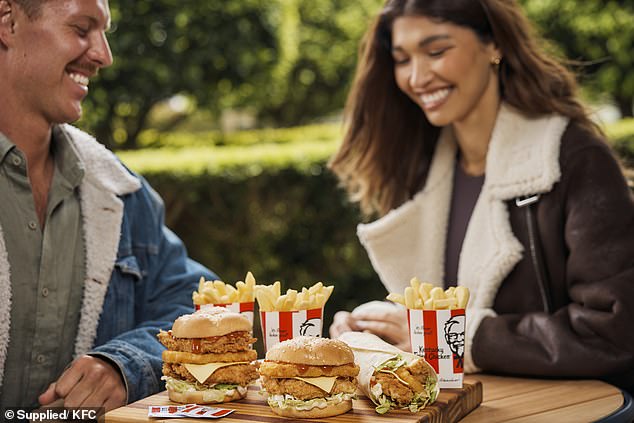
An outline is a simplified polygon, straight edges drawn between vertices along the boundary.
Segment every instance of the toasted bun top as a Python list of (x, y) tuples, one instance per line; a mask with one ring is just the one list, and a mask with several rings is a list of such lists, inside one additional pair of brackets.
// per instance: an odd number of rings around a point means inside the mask
[(233, 312), (221, 307), (212, 307), (200, 310), (192, 314), (184, 315), (177, 318), (172, 327), (172, 335), (177, 338), (204, 338), (225, 335), (232, 332), (241, 331), (252, 331), (252, 326), (248, 318), (238, 313)]
[(319, 366), (325, 365), (332, 366), (340, 366), (354, 362), (354, 356), (352, 351), (349, 346), (341, 341), (327, 338), (313, 337), (303, 336), (284, 341), (270, 348), (266, 354), (266, 360), (308, 365)]

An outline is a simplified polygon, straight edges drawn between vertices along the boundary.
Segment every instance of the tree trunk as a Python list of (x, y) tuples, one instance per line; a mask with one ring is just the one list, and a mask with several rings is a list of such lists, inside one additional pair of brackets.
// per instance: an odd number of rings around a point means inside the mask
[(128, 137), (122, 147), (124, 149), (129, 150), (138, 148), (137, 138), (140, 133), (145, 127), (149, 113), (155, 101), (147, 101), (142, 104), (140, 108), (139, 113), (135, 116), (128, 118), (126, 124)]
[(634, 117), (634, 97), (632, 96), (624, 95), (616, 95), (615, 98), (618, 107), (622, 118), (630, 118)]

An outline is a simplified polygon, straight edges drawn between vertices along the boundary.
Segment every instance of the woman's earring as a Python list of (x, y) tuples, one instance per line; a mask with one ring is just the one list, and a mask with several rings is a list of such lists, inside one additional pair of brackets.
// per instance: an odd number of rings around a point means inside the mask
[(493, 64), (495, 66), (499, 66), (499, 65), (501, 62), (501, 57), (496, 57), (498, 56), (491, 58), (491, 64)]

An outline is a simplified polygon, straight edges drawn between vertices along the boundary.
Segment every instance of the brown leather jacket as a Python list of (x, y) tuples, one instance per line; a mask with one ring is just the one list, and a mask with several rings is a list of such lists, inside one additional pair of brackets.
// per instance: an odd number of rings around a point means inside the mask
[(562, 176), (551, 191), (543, 194), (531, 208), (536, 220), (538, 238), (543, 254), (539, 268), (544, 270), (545, 297), (541, 292), (531, 247), (526, 208), (517, 206), (513, 200), (507, 202), (513, 233), (527, 251), (500, 286), (493, 304), (497, 316), (484, 318), (473, 338), (472, 355), (474, 363), (483, 370), (492, 373), (562, 377), (600, 378), (630, 390), (634, 387), (634, 204), (631, 192), (610, 150), (602, 141), (572, 123), (563, 134), (559, 160)]

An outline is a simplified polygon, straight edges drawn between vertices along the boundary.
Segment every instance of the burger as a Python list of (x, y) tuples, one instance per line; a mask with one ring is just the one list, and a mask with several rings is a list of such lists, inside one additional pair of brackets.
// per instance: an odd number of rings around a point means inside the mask
[(296, 418), (323, 418), (342, 414), (352, 409), (352, 400), (357, 389), (357, 377), (360, 368), (355, 364), (352, 350), (344, 342), (318, 337), (298, 337), (277, 344), (268, 351), (265, 359), (260, 366), (260, 370), (262, 388), (268, 395), (267, 401), (273, 412), (281, 416)]
[(251, 345), (257, 340), (251, 336), (252, 325), (246, 317), (219, 307), (213, 307), (178, 317), (169, 331), (162, 331), (157, 335), (160, 342), (168, 349), (162, 353), (163, 365), (163, 375), (170, 400), (182, 403), (221, 403), (244, 398), (247, 392), (247, 385), (258, 378), (256, 363), (257, 354)]

